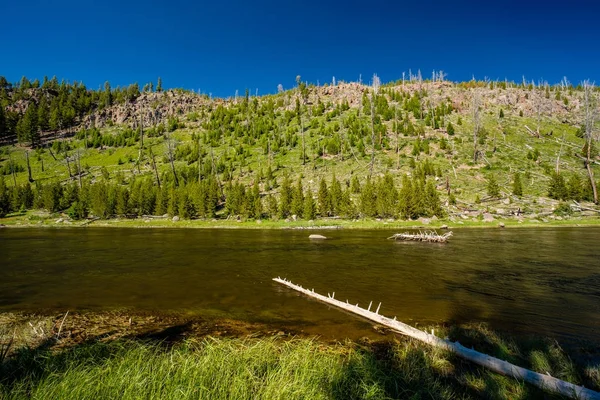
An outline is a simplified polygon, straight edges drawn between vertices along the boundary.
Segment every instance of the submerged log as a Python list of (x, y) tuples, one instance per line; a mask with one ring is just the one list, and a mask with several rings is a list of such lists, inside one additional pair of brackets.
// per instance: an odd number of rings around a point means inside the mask
[(421, 231), (417, 234), (411, 234), (407, 232), (403, 233), (397, 233), (387, 239), (390, 239), (406, 241), (419, 241), (439, 243), (443, 243), (447, 242), (452, 235), (452, 230), (442, 235), (437, 234), (437, 232), (433, 231), (427, 231), (421, 232)]
[(285, 279), (273, 278), (273, 280), (310, 297), (358, 315), (392, 329), (397, 332), (437, 347), (450, 351), (467, 360), (503, 375), (512, 377), (529, 383), (542, 389), (580, 400), (600, 400), (600, 393), (562, 380), (517, 366), (502, 360), (463, 346), (458, 342), (452, 342), (412, 327), (397, 320), (388, 318), (379, 314), (380, 303), (375, 312), (370, 311), (372, 302), (367, 309), (344, 302), (335, 299), (335, 293), (325, 296), (297, 285)]

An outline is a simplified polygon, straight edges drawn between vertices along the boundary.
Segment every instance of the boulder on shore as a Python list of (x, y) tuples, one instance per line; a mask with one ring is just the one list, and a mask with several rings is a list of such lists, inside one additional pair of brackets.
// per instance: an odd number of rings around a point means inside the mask
[(314, 240), (321, 240), (328, 239), (325, 236), (317, 234), (311, 234), (310, 236), (309, 234), (309, 239)]

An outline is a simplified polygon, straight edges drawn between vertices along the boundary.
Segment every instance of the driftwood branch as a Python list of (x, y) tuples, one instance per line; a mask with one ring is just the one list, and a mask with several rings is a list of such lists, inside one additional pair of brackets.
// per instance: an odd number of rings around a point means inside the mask
[(379, 306), (376, 312), (370, 312), (370, 305), (368, 309), (360, 308), (358, 304), (354, 305), (334, 299), (335, 294), (326, 296), (314, 292), (314, 289), (308, 290), (285, 279), (275, 278), (273, 280), (310, 297), (358, 315), (390, 328), (395, 331), (429, 344), (452, 352), (463, 358), (500, 374), (508, 376), (525, 381), (542, 389), (580, 400), (600, 400), (600, 393), (553, 377), (535, 372), (462, 346), (460, 343), (442, 339), (432, 334), (419, 330), (401, 322), (378, 314)]
[(576, 207), (583, 211), (590, 211), (600, 213), (600, 210), (592, 208), (584, 207), (579, 203), (576, 201), (573, 202)]
[(452, 235), (451, 231), (446, 233), (442, 235), (437, 234), (435, 231), (427, 231), (421, 232), (421, 231), (417, 234), (409, 234), (408, 232), (402, 233), (397, 233), (387, 239), (391, 239), (405, 241), (419, 241), (428, 242), (443, 243), (447, 242)]

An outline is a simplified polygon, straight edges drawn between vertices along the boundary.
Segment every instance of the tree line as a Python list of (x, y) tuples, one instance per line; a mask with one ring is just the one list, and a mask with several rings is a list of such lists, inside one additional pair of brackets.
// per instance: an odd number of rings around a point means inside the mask
[(417, 171), (411, 177), (404, 175), (400, 186), (395, 185), (393, 177), (389, 173), (375, 179), (367, 178), (362, 186), (356, 176), (349, 182), (341, 182), (333, 175), (329, 181), (321, 179), (317, 191), (306, 188), (301, 176), (294, 183), (288, 175), (284, 175), (280, 185), (274, 177), (272, 181), (262, 180), (258, 175), (251, 186), (230, 180), (222, 185), (217, 176), (210, 175), (199, 180), (181, 180), (178, 185), (176, 181), (164, 179), (160, 187), (155, 180), (148, 177), (134, 179), (127, 185), (101, 178), (94, 182), (61, 184), (57, 182), (14, 185), (10, 188), (0, 175), (0, 218), (10, 213), (34, 209), (44, 209), (50, 212), (64, 212), (74, 219), (86, 218), (91, 215), (104, 219), (121, 216), (165, 215), (176, 216), (185, 219), (211, 218), (276, 219), (289, 218), (311, 220), (319, 217), (368, 218), (396, 218), (411, 219), (421, 217), (444, 216), (444, 211), (433, 181)]

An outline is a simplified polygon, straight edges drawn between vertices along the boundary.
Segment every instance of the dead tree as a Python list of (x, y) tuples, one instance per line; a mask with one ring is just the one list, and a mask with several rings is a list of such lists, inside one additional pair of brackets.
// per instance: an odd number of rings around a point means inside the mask
[(170, 135), (167, 138), (166, 142), (167, 146), (167, 152), (169, 159), (170, 164), (172, 169), (172, 174), (173, 172), (175, 186), (178, 186), (178, 178), (176, 172), (176, 170), (174, 164), (174, 154), (176, 146), (175, 142)]
[(472, 113), (473, 111), (473, 141), (474, 147), (473, 160), (476, 164), (478, 157), (479, 153), (477, 143), (478, 145), (478, 134), (480, 130), (480, 123), (481, 125), (480, 116), (480, 105), (481, 101), (479, 92), (475, 89), (473, 96)]
[(32, 177), (32, 172), (30, 164), (29, 155), (29, 151), (26, 151), (26, 157), (28, 172), (28, 179), (30, 183), (34, 181)]
[(594, 90), (594, 84), (587, 80), (583, 82), (584, 94), (584, 119), (585, 131), (586, 147), (587, 147), (585, 164), (593, 191), (593, 200), (595, 204), (598, 204), (598, 197), (596, 185), (593, 172), (591, 165), (591, 161), (592, 155), (591, 151), (593, 142), (593, 132), (596, 113), (596, 108)]
[(380, 85), (380, 80), (376, 73), (373, 77), (371, 97), (370, 106), (371, 115), (372, 147), (370, 168), (369, 177), (371, 177), (373, 173), (374, 162), (375, 158), (375, 132), (374, 128), (375, 110), (375, 105), (376, 97), (378, 93)]

